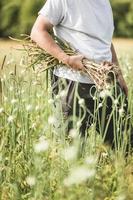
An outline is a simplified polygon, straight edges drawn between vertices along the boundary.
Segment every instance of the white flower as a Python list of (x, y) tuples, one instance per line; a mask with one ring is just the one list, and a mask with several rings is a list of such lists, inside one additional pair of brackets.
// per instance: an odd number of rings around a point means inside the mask
[(1, 107), (0, 110), (0, 114), (4, 112), (4, 108)]
[(33, 129), (35, 129), (37, 125), (36, 123), (33, 123), (31, 127)]
[(11, 104), (14, 104), (18, 102), (18, 100), (16, 99), (12, 99), (11, 102)]
[(117, 105), (118, 103), (118, 99), (115, 99), (114, 101), (114, 105)]
[(41, 108), (38, 104), (35, 108), (36, 111), (39, 111)]
[(12, 86), (10, 86), (9, 89), (9, 91), (12, 91), (10, 92), (14, 91), (14, 87)]
[(20, 73), (22, 74), (20, 75), (24, 75), (26, 72), (26, 71), (24, 68), (23, 71), (22, 69)]
[(60, 97), (62, 97), (62, 98), (66, 96), (66, 90), (62, 90), (60, 93)]
[(40, 136), (39, 140), (40, 142), (46, 140), (46, 138), (43, 134), (42, 136)]
[(34, 186), (36, 182), (36, 180), (34, 176), (28, 176), (26, 179), (27, 184), (30, 186)]
[(97, 158), (95, 156), (91, 155), (89, 156), (85, 159), (85, 163), (88, 165), (95, 165), (97, 161)]
[(3, 80), (6, 80), (6, 74), (3, 74)]
[(104, 91), (103, 89), (100, 93), (100, 97), (103, 98), (104, 98), (111, 95), (110, 91), (106, 89)]
[(34, 86), (38, 85), (38, 82), (37, 81), (33, 81), (32, 85), (33, 83), (33, 87)]
[(39, 79), (41, 77), (41, 73), (38, 71), (36, 71), (36, 74)]
[(77, 133), (76, 129), (71, 129), (69, 132), (70, 137), (72, 138), (76, 138), (78, 135), (78, 131)]
[(49, 124), (52, 125), (56, 124), (57, 121), (55, 116), (49, 116), (48, 121)]
[(93, 99), (94, 100), (98, 99), (94, 96)]
[(10, 115), (12, 116), (9, 116), (7, 120), (9, 122), (7, 123), (12, 123), (14, 120), (14, 116)]
[(30, 104), (26, 106), (27, 113), (28, 112), (32, 111), (32, 104), (31, 106)]
[(4, 98), (4, 102), (7, 102), (8, 98), (6, 96), (2, 97)]
[(76, 158), (78, 151), (78, 150), (76, 146), (72, 146), (67, 148), (63, 151), (62, 156), (63, 156), (65, 160), (74, 160)]
[(115, 199), (118, 200), (126, 200), (127, 199), (125, 194), (123, 194), (119, 196)]
[(95, 170), (93, 169), (88, 169), (87, 167), (83, 166), (79, 166), (71, 170), (69, 175), (64, 181), (64, 185), (69, 186), (70, 186), (74, 184), (79, 184), (86, 181), (87, 180), (93, 177), (94, 177), (95, 173)]
[(8, 61), (11, 63), (13, 63), (15, 61), (14, 58), (12, 58)]
[(48, 141), (42, 138), (43, 139), (38, 140), (40, 141), (34, 145), (34, 150), (37, 154), (38, 153), (44, 152), (48, 149), (49, 145)]
[(119, 114), (121, 117), (124, 113), (124, 111), (123, 107), (119, 109)]
[(48, 102), (48, 104), (52, 105), (54, 102), (54, 100), (53, 99), (49, 99)]
[(11, 59), (7, 61), (7, 65), (9, 65), (13, 63), (14, 61), (14, 59), (12, 57)]
[(77, 124), (77, 128), (80, 128), (81, 124), (81, 121), (78, 121)]
[(119, 126), (117, 129), (117, 132), (121, 131), (120, 130)]
[(36, 94), (37, 98), (40, 98), (44, 95), (42, 93), (38, 93)]
[(102, 103), (99, 103), (98, 108), (101, 108), (103, 106)]
[(25, 98), (23, 98), (22, 101), (24, 103), (28, 100)]
[(80, 106), (84, 105), (85, 102), (84, 99), (80, 98), (78, 102)]
[(25, 90), (23, 89), (19, 91), (18, 92), (17, 94), (19, 95), (24, 94)]
[(55, 98), (58, 100), (60, 97), (59, 93), (58, 96), (57, 94)]

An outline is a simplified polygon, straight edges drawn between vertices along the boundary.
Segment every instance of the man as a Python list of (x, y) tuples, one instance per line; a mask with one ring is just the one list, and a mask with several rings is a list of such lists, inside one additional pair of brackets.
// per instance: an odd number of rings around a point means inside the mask
[[(57, 95), (62, 79), (66, 80), (67, 86), (67, 94), (64, 102), (62, 108), (65, 116), (70, 117), (73, 113), (73, 105), (76, 85), (78, 84), (77, 89), (79, 96), (85, 100), (86, 114), (83, 119), (80, 129), (81, 134), (84, 135), (86, 130), (90, 125), (87, 120), (90, 118), (90, 113), (94, 114), (94, 101), (90, 94), (90, 90), (94, 84), (93, 80), (81, 70), (84, 71), (84, 67), (82, 61), (84, 57), (85, 57), (98, 63), (104, 62), (107, 66), (111, 62), (118, 65), (118, 61), (112, 42), (112, 38), (114, 29), (112, 12), (109, 0), (83, 0), (85, 1), (77, 0), (47, 0), (45, 4), (42, 9), (41, 9), (34, 25), (31, 32), (31, 36), (32, 40), (36, 42), (40, 47), (44, 49), (50, 54), (56, 58), (64, 64), (54, 69), (54, 91)], [(56, 36), (63, 40), (68, 42), (78, 53), (74, 56), (68, 56), (55, 42), (49, 33), (52, 28)], [(113, 121), (111, 118), (105, 139), (112, 144), (114, 140), (113, 125)], [(127, 97), (128, 90), (124, 79), (121, 72), (118, 78), (119, 84)], [(111, 114), (112, 102), (111, 102), (105, 116), (105, 123), (107, 123), (107, 115)], [(79, 114), (80, 106), (76, 100), (76, 114), (79, 118)], [(69, 131), (72, 127), (72, 122), (68, 124)], [(99, 127), (97, 124), (97, 128), (99, 132)], [(121, 93), (120, 87), (118, 92)]]

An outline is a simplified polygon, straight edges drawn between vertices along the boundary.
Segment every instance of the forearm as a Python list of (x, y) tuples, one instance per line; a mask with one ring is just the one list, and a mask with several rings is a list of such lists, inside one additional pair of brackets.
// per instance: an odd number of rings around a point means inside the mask
[[(111, 45), (112, 59), (112, 63), (113, 63), (118, 66), (119, 66), (119, 68), (120, 68), (118, 58), (114, 47), (113, 42)], [(122, 76), (122, 73), (121, 68), (120, 71), (119, 75)]]
[(112, 63), (117, 64), (115, 65), (119, 66), (119, 62), (117, 56), (113, 43), (111, 45), (112, 59)]
[(45, 31), (32, 30), (31, 35), (31, 39), (37, 43), (41, 48), (45, 50), (54, 57), (57, 58), (57, 59), (65, 64), (68, 64), (69, 58), (69, 57), (55, 42), (47, 30)]
[[(117, 78), (119, 83), (121, 86), (121, 87), (124, 91), (127, 97), (128, 95), (128, 89), (125, 81), (123, 77), (123, 75), (121, 69), (120, 70)], [(112, 59), (112, 63), (117, 64), (115, 65), (119, 66), (119, 64), (116, 52), (114, 48), (113, 44), (111, 45)]]
[(70, 56), (65, 53), (56, 43), (49, 33), (49, 32), (53, 27), (53, 26), (49, 21), (49, 20), (41, 15), (39, 15), (34, 24), (31, 33), (31, 39), (37, 43), (38, 45), (39, 46), (46, 51), (51, 55), (56, 58), (63, 63), (68, 66), (76, 70), (82, 70), (84, 71), (85, 69), (83, 64), (82, 61), (84, 57), (84, 56), (79, 54)]
[(66, 65), (73, 68), (74, 69), (79, 70), (83, 70), (84, 72), (84, 67), (82, 61), (82, 60), (84, 56), (80, 55), (70, 56), (65, 53), (56, 43), (48, 32), (43, 30), (44, 31), (39, 30), (39, 31), (33, 29), (31, 33), (31, 39), (36, 42), (39, 46), (53, 56)]

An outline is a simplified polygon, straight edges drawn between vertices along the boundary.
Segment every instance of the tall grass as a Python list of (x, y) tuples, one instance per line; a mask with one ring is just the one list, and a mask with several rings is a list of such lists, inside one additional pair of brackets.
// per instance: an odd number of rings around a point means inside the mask
[[(133, 176), (132, 174), (133, 160), (130, 153), (125, 159), (125, 151), (126, 137), (122, 142), (116, 141), (116, 147), (114, 151), (107, 145), (103, 142), (106, 133), (102, 133), (103, 127), (100, 127), (101, 132), (97, 135), (95, 128), (95, 119), (88, 131), (88, 137), (82, 138), (79, 135), (79, 126), (82, 122), (81, 118), (77, 118), (73, 115), (74, 126), (67, 137), (65, 128), (68, 121), (64, 122), (61, 110), (61, 99), (66, 92), (59, 93), (54, 100), (51, 95), (51, 89), (49, 85), (49, 80), (46, 73), (38, 73), (26, 68), (26, 59), (25, 57), (16, 65), (6, 60), (1, 68), (1, 85), (0, 128), (0, 200), (75, 200), (79, 199), (88, 200), (132, 200), (133, 194)], [(129, 109), (131, 116), (133, 112), (132, 101), (133, 96), (131, 75), (128, 71), (131, 64), (123, 61), (124, 70), (127, 77), (129, 88)], [(98, 96), (96, 96), (95, 109), (95, 118), (98, 115), (97, 108), (99, 104)], [(122, 118), (120, 118), (116, 121), (115, 126), (120, 126)], [(103, 108), (103, 116), (105, 111), (103, 105), (106, 100), (103, 96), (102, 104)], [(85, 113), (84, 103), (80, 100), (81, 106)], [(54, 107), (54, 103), (58, 104), (58, 109)], [(116, 139), (117, 141), (118, 132), (116, 132)], [(115, 110), (113, 114), (115, 119)], [(75, 106), (73, 111), (75, 114)], [(77, 99), (79, 98), (76, 92)]]

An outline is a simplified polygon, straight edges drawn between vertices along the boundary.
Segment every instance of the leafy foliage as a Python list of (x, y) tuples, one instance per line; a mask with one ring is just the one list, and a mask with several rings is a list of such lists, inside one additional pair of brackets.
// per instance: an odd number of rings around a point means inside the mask
[(113, 9), (114, 17), (115, 27), (116, 29), (115, 34), (118, 36), (128, 37), (132, 37), (133, 35), (133, 2), (130, 0), (111, 0)]
[(43, 2), (40, 0), (32, 0), (34, 1), (26, 0), (22, 0), (24, 1), (19, 0), (15, 0), (9, 1), (11, 0), (5, 0), (7, 1), (2, 0), (0, 3), (0, 37), (7, 37), (10, 35), (14, 36), (18, 36), (22, 33), (29, 33), (34, 22), (37, 16), (37, 13), (39, 9), (40, 9), (44, 2)]

